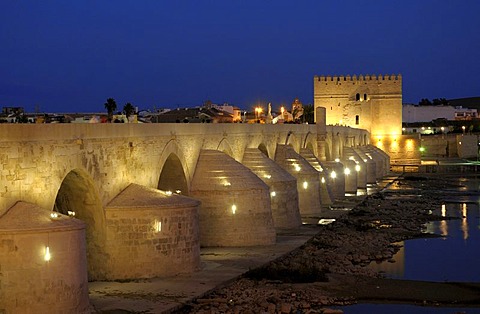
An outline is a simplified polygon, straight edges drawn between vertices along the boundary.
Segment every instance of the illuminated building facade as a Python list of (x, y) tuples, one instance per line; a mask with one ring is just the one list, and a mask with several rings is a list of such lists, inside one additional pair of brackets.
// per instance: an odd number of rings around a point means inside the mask
[[(314, 76), (314, 108), (325, 107), (326, 125), (335, 125), (367, 130), (370, 134), (370, 142), (386, 152), (394, 160), (420, 160), (418, 139), (414, 137), (402, 136), (402, 75), (352, 75), (344, 76)], [(315, 116), (315, 122), (320, 117)], [(353, 142), (354, 146), (359, 144)]]
[(402, 122), (402, 79), (401, 75), (382, 76), (368, 75), (348, 76), (314, 76), (314, 104), (315, 108), (320, 107), (326, 108), (326, 123), (329, 125), (338, 125), (356, 128), (365, 129), (370, 132), (372, 137), (401, 134)]

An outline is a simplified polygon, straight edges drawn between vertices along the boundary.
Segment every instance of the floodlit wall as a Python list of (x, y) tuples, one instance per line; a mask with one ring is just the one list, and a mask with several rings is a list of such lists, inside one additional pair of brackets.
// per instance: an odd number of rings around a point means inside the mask
[(326, 108), (326, 125), (340, 125), (355, 128), (365, 129), (370, 132), (372, 136), (381, 135), (400, 135), (402, 126), (402, 79), (401, 75), (366, 75), (352, 76), (349, 75), (345, 76), (314, 76), (314, 108), (321, 107)]
[(297, 179), (297, 187), (299, 203), (299, 209), (302, 216), (306, 215), (311, 216), (319, 215), (321, 211), (320, 185), (319, 172), (311, 166), (309, 162), (300, 155), (294, 151), (292, 147), (288, 145), (278, 145), (277, 151), (275, 155), (275, 162), (277, 163), (290, 174)]
[[(245, 148), (257, 148), (261, 145), (265, 146), (269, 156), (275, 156), (278, 143), (283, 144), (287, 142), (298, 153), (303, 146), (311, 145), (314, 154), (318, 157), (318, 125), (294, 124), (272, 125), (224, 124), (42, 124), (23, 125), (2, 124), (0, 128), (0, 162), (4, 168), (0, 172), (0, 214), (19, 200), (27, 201), (48, 209), (53, 208), (58, 191), (66, 175), (74, 169), (80, 169), (90, 175), (103, 207), (107, 204), (130, 183), (136, 183), (148, 187), (156, 188), (166, 159), (173, 153), (179, 158), (189, 188), (196, 168), (199, 153), (201, 149), (210, 149), (224, 151), (237, 161), (242, 160)], [(368, 131), (336, 126), (334, 131), (326, 130), (324, 147), (328, 152), (324, 160), (332, 160), (336, 157), (332, 152), (333, 148), (340, 153), (346, 137), (356, 136), (358, 145), (365, 145), (359, 140), (368, 136)]]
[(191, 188), (190, 195), (201, 201), (199, 214), (200, 226), (200, 245), (209, 247), (269, 245), (275, 243), (276, 237), (271, 209), (269, 187), (250, 170), (226, 154), (216, 150), (201, 150)]
[(61, 215), (54, 218), (50, 217), (51, 212), (32, 204), (18, 202), (0, 219), (0, 313), (91, 313), (88, 297), (88, 287), (85, 236), (85, 226), (80, 220)]
[(253, 148), (251, 149), (246, 149), (242, 162), (247, 167), (259, 177), (263, 182), (269, 186), (272, 214), (274, 224), (276, 228), (294, 228), (300, 226), (302, 222), (301, 220), (298, 201), (297, 180), (291, 175), (272, 160), (265, 155), (258, 149)]
[(108, 256), (105, 279), (110, 280), (159, 277), (195, 271), (200, 267), (200, 251), (198, 213), (199, 201), (188, 197), (131, 184), (108, 204), (106, 208), (107, 237), (108, 243), (106, 250)]

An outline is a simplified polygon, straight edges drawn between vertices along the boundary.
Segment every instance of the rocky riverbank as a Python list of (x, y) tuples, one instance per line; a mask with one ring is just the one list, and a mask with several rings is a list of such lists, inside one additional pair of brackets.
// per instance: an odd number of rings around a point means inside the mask
[[(428, 290), (428, 294), (407, 295), (395, 287), (407, 288), (397, 280), (382, 279), (380, 274), (367, 267), (373, 261), (388, 261), (393, 262), (392, 257), (401, 247), (395, 243), (408, 239), (428, 236), (422, 232), (426, 222), (443, 218), (432, 215), (432, 211), (440, 206), (444, 197), (442, 190), (456, 186), (456, 182), (445, 177), (406, 176), (397, 180), (388, 190), (368, 196), (347, 214), (341, 216), (333, 224), (318, 226), (318, 233), (301, 247), (259, 268), (253, 269), (234, 282), (186, 305), (178, 313), (332, 313), (340, 311), (327, 308), (330, 306), (351, 304), (366, 295), (371, 299), (375, 299), (375, 292), (381, 301), (396, 300), (414, 303), (448, 304), (455, 301), (457, 305), (464, 295), (464, 304), (480, 304), (477, 298), (479, 286), (473, 285), (467, 289), (459, 290), (452, 286), (441, 286), (433, 284), (437, 288)], [(447, 297), (435, 298), (435, 292), (446, 290)], [(390, 291), (390, 296), (377, 292), (380, 283), (386, 288), (381, 291)], [(409, 285), (421, 287), (420, 283), (410, 282)]]

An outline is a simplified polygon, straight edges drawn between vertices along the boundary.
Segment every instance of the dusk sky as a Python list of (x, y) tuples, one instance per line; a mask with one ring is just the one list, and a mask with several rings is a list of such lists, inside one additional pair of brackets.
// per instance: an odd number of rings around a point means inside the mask
[(208, 98), (215, 103), (227, 102), (248, 110), (258, 103), (272, 103), (273, 109), (292, 102), (296, 96), (305, 104), (313, 103), (313, 75), (403, 74), (403, 103), (417, 103), (422, 98), (458, 98), (480, 96), (480, 0), (422, 0), (382, 1), (378, 0), (332, 1), (163, 1), (159, 0), (71, 1), (37, 1), (1, 0), (0, 8), (0, 106), (22, 106), (31, 113), (36, 105), (41, 112), (103, 112), (105, 100), (110, 97), (116, 99), (119, 109), (128, 101), (142, 109), (187, 107), (199, 105)]

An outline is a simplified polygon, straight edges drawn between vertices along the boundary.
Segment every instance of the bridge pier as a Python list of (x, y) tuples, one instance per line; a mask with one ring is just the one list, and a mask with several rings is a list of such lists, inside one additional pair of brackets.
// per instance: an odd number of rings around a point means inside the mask
[(320, 192), (320, 182), (318, 173), (304, 158), (294, 151), (293, 147), (289, 145), (278, 144), (277, 147), (275, 157), (275, 162), (297, 179), (297, 188), (299, 199), (300, 214), (303, 216), (314, 216), (321, 213)]
[(342, 163), (334, 161), (327, 161), (322, 163), (326, 168), (329, 174), (330, 174), (327, 179), (327, 183), (331, 188), (333, 199), (337, 200), (345, 198), (345, 180), (344, 167)]
[(357, 193), (357, 174), (355, 170), (356, 163), (352, 160), (342, 160), (342, 164), (344, 165), (345, 185), (345, 193), (351, 195), (356, 195)]
[(327, 206), (333, 204), (333, 196), (330, 188), (328, 184), (327, 185), (328, 172), (325, 167), (323, 167), (321, 163), (309, 148), (300, 148), (300, 155), (308, 161), (313, 168), (317, 170), (319, 174), (320, 186), (320, 201), (322, 206)]
[(202, 202), (199, 210), (200, 232), (200, 246), (246, 246), (275, 244), (276, 236), (273, 222), (270, 198), (269, 187), (249, 169), (224, 153), (216, 150), (201, 150), (200, 152), (190, 190), (190, 196), (198, 199)]
[(52, 217), (53, 212), (30, 203), (18, 202), (0, 218), (0, 265), (1, 269), (0, 292), (0, 313), (90, 313), (88, 290), (87, 268), (85, 234), (85, 224), (81, 221), (58, 213)]
[(301, 225), (301, 220), (298, 202), (297, 179), (291, 175), (263, 153), (258, 148), (246, 148), (243, 158), (242, 164), (247, 167), (259, 177), (270, 188), (271, 206), (274, 225), (277, 228), (295, 228)]
[(364, 190), (366, 190), (367, 178), (367, 172), (366, 163), (357, 153), (352, 147), (348, 147), (344, 148), (344, 158), (350, 160), (354, 161), (355, 165), (354, 164), (354, 169), (351, 171), (355, 171), (357, 175), (357, 189)]
[(357, 154), (363, 161), (365, 166), (366, 178), (366, 184), (376, 184), (376, 165), (375, 161), (374, 161), (365, 154), (364, 150), (363, 150), (359, 148), (354, 148), (354, 150)]
[(390, 165), (390, 160), (389, 156), (384, 153), (383, 151), (372, 145), (368, 145), (360, 148), (362, 150), (366, 153), (366, 155), (370, 157), (375, 161), (376, 165), (376, 174), (377, 180), (381, 179), (381, 178), (389, 173)]
[(375, 146), (371, 145), (367, 146), (373, 149), (373, 150), (377, 152), (381, 159), (383, 160), (384, 168), (383, 176), (388, 175), (388, 174), (390, 170), (390, 156), (382, 150)]
[(110, 280), (159, 277), (194, 271), (200, 267), (200, 252), (198, 214), (199, 201), (191, 198), (173, 193), (145, 187), (135, 184), (130, 184), (106, 206), (106, 255), (108, 255), (105, 279)]
[(385, 171), (383, 158), (379, 155), (377, 151), (375, 150), (370, 146), (366, 146), (364, 147), (360, 147), (360, 151), (361, 149), (367, 156), (367, 157), (375, 162), (375, 175), (376, 181), (381, 179), (384, 175)]

